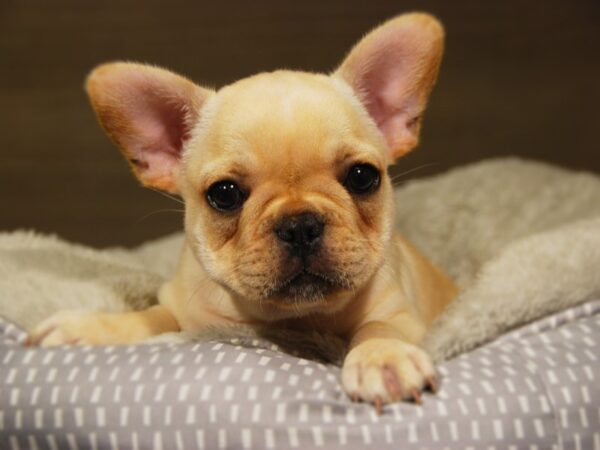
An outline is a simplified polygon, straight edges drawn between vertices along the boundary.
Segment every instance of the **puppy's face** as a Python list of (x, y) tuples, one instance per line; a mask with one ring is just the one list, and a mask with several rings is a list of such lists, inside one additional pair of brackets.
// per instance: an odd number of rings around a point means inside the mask
[(274, 72), (245, 79), (219, 91), (205, 106), (206, 116), (195, 130), (185, 150), (179, 184), (186, 203), (186, 229), (190, 242), (203, 265), (211, 276), (248, 301), (270, 303), (272, 307), (300, 311), (317, 308), (334, 308), (344, 292), (357, 290), (371, 277), (382, 260), (384, 247), (390, 237), (391, 189), (386, 169), (388, 164), (386, 144), (379, 131), (360, 107), (347, 86), (326, 76), (292, 72)]
[(442, 29), (436, 20), (424, 14), (408, 14), (392, 20), (370, 33), (353, 49), (337, 71), (330, 76), (287, 71), (259, 74), (215, 91), (202, 88), (184, 78), (162, 69), (127, 63), (103, 65), (91, 74), (87, 86), (93, 105), (104, 128), (124, 152), (142, 183), (181, 195), (186, 203), (186, 234), (195, 255), (210, 276), (256, 311), (266, 306), (278, 318), (315, 311), (334, 311), (342, 306), (372, 278), (383, 261), (392, 230), (392, 190), (386, 167), (416, 145), (425, 100), (434, 82), (442, 52)]

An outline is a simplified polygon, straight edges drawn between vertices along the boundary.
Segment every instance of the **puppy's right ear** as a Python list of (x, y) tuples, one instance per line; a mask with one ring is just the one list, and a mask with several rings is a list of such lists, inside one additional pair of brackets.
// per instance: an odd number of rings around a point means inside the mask
[(334, 74), (350, 85), (386, 139), (391, 159), (396, 159), (409, 151), (417, 145), (420, 131), (421, 119), (427, 99), (436, 79), (443, 51), (444, 32), (441, 24), (433, 17), (424, 13), (407, 13), (390, 20), (369, 33), (355, 46)]
[(183, 77), (166, 70), (151, 66), (139, 64), (118, 62), (101, 65), (91, 72), (86, 83), (86, 90), (99, 120), (108, 135), (123, 152), (138, 179), (145, 185), (173, 193), (178, 193), (177, 182), (177, 172), (185, 143), (190, 137), (192, 130), (199, 120), (201, 107), (214, 92), (200, 87)]

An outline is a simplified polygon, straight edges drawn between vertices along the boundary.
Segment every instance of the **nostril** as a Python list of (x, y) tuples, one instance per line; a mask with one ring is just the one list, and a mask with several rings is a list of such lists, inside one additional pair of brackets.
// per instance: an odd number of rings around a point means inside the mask
[(275, 229), (275, 231), (280, 240), (284, 241), (285, 242), (292, 242), (294, 239), (294, 233), (293, 228), (287, 225), (281, 225)]
[(300, 250), (307, 249), (311, 249), (315, 247), (323, 233), (324, 225), (322, 221), (313, 213), (305, 213), (294, 216), (289, 216), (283, 219), (274, 230), (279, 239), (295, 248)]
[(308, 223), (306, 224), (305, 233), (305, 237), (306, 237), (308, 241), (313, 241), (321, 236), (324, 228), (323, 223), (319, 221), (317, 221), (313, 223)]

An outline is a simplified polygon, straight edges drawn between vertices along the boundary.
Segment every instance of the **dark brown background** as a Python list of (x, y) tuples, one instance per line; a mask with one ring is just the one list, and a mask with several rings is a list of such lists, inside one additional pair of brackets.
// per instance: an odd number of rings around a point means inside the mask
[(598, 150), (600, 57), (600, 3), (596, 0), (507, 0), (499, 2), (433, 0), (410, 1), (212, 1), (208, 2), (156, 1), (3, 1), (0, 7), (0, 231), (25, 227), (59, 234), (73, 240), (97, 245), (134, 244), (181, 227), (180, 213), (158, 210), (178, 208), (178, 204), (137, 186), (120, 155), (104, 137), (89, 108), (81, 86), (87, 72), (98, 63), (117, 58), (150, 62), (171, 68), (208, 85), (219, 86), (255, 72), (284, 67), (316, 71), (330, 71), (359, 37), (381, 21), (401, 12), (419, 9), (436, 14), (447, 26), (447, 51), (441, 75), (427, 114), (421, 148), (398, 164), (401, 172), (432, 163), (409, 176), (422, 176), (486, 157), (511, 154), (549, 161), (573, 168), (600, 171)]

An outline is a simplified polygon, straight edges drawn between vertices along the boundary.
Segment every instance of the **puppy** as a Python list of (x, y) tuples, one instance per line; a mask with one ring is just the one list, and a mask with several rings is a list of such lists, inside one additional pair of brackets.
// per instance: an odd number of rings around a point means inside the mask
[(255, 75), (214, 91), (199, 86), (181, 76), (153, 66), (119, 62), (99, 66), (89, 76), (86, 87), (94, 109), (105, 131), (123, 152), (141, 183), (184, 198), (186, 242), (175, 276), (161, 287), (156, 307), (118, 314), (61, 312), (40, 324), (30, 335), (31, 344), (45, 346), (69, 344), (131, 344), (164, 332), (240, 324), (330, 331), (347, 340), (349, 349), (342, 368), (342, 385), (352, 399), (373, 402), (379, 411), (382, 404), (409, 398), (419, 403), (422, 389), (435, 386), (435, 371), (429, 356), (418, 346), (431, 323), (456, 294), (454, 283), (394, 231), (393, 190), (387, 167), (417, 145), (423, 111), (437, 74), (443, 50), (443, 29), (437, 20), (425, 13), (410, 13), (395, 18), (374, 29), (353, 48), (337, 70), (328, 75), (283, 70)]

